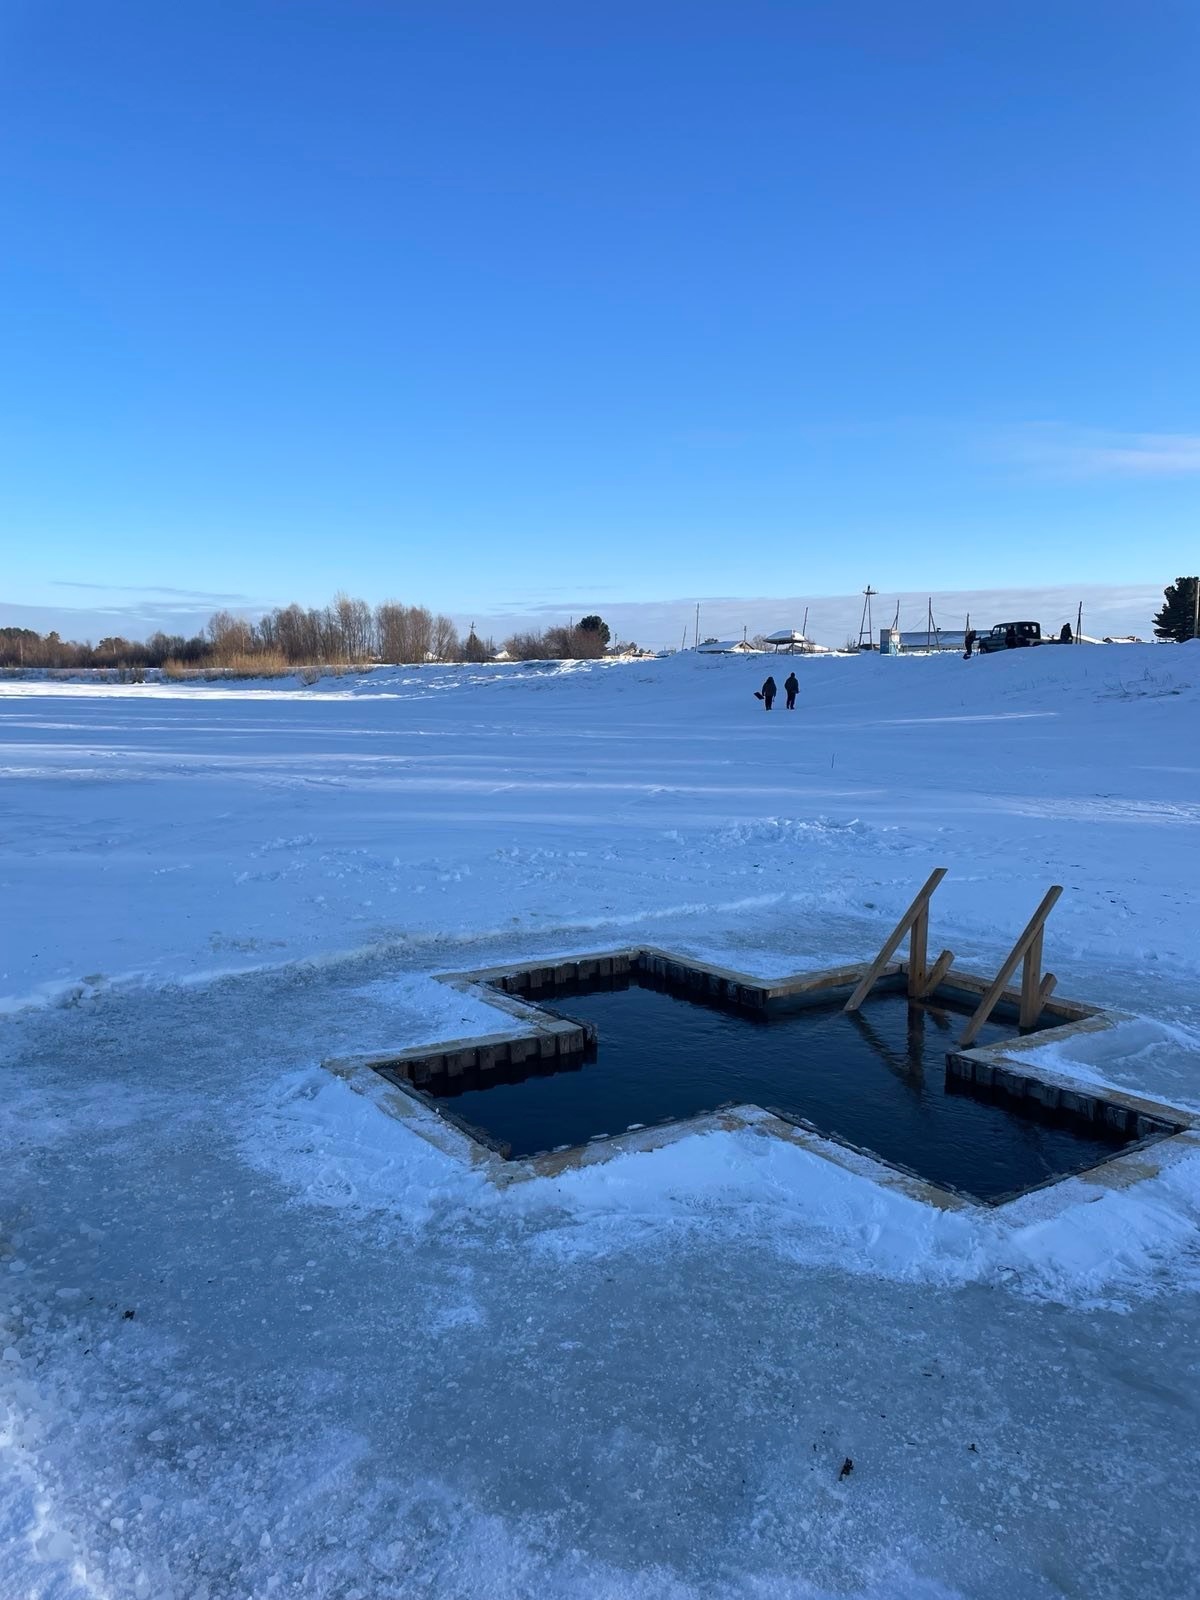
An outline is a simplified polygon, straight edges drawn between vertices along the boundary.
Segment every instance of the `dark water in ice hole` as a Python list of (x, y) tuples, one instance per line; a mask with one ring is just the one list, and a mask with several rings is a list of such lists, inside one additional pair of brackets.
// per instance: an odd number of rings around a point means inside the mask
[[(516, 1072), (439, 1080), (426, 1086), (450, 1113), (507, 1145), (515, 1158), (587, 1142), (593, 1135), (622, 1133), (631, 1125), (686, 1118), (734, 1102), (781, 1110), (938, 1184), (988, 1201), (1106, 1160), (1129, 1141), (1116, 1131), (1011, 1100), (990, 1104), (985, 1092), (947, 1078), (945, 1058), (962, 1032), (963, 1015), (940, 1007), (911, 1006), (903, 994), (873, 996), (857, 1014), (846, 1015), (838, 1005), (772, 1010), (765, 1016), (724, 1009), (635, 983), (585, 992), (548, 992), (543, 1001), (561, 1014), (596, 1023), (600, 1033), (595, 1055), (511, 1082)], [(1015, 1035), (1012, 1025), (988, 1023), (977, 1042), (982, 1045)]]

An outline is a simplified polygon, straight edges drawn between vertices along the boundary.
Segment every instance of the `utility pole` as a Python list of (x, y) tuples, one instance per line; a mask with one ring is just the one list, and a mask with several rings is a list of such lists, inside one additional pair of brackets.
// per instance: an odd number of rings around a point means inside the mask
[(700, 606), (697, 602), (695, 617), (695, 630), (694, 645), (698, 652), (700, 642), (699, 635), (699, 626)]
[(1077, 610), (1077, 623), (1075, 637), (1075, 643), (1081, 642), (1082, 626), (1082, 603), (1080, 600)]
[(1193, 579), (1194, 614), (1193, 619), (1193, 640), (1200, 639), (1200, 575)]

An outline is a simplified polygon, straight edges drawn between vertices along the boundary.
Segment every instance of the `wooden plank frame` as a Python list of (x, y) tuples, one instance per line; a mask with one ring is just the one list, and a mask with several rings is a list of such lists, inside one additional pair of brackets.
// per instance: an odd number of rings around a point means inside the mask
[[(508, 1044), (513, 1062), (542, 1055), (542, 1023), (564, 1021), (543, 1006), (518, 999), (531, 973), (552, 988), (558, 974), (580, 978), (681, 968), (695, 976), (697, 990), (714, 993), (757, 991), (766, 999), (848, 992), (867, 970), (866, 962), (765, 978), (702, 962), (661, 947), (644, 945), (516, 962), (472, 971), (431, 973), (432, 977), (528, 1023), (521, 1034), (486, 1035), (326, 1060), (321, 1065), (447, 1155), (474, 1168), (498, 1188), (591, 1165), (628, 1152), (648, 1153), (701, 1131), (745, 1129), (782, 1138), (871, 1181), (943, 1210), (979, 1210), (978, 1203), (878, 1160), (872, 1155), (756, 1105), (729, 1106), (698, 1116), (628, 1131), (582, 1145), (517, 1160), (506, 1160), (473, 1129), (435, 1110), (417, 1082), (417, 1057), (442, 1070), (445, 1056), (478, 1050), (478, 1068), (489, 1069), (497, 1045)], [(1053, 1179), (1035, 1194), (1000, 1198), (995, 1205), (1037, 1208), (1012, 1211), (1013, 1218), (1044, 1217), (1079, 1206), (1079, 1184), (1093, 1185), (1092, 1198), (1153, 1178), (1174, 1161), (1192, 1161), (1200, 1147), (1200, 1114), (1074, 1077), (1068, 1067), (1046, 1067), (1029, 1058), (1030, 1041), (1006, 1041), (950, 1054), (950, 1072), (984, 1086), (1019, 1084), (1043, 1105), (1094, 1112), (1097, 1105), (1112, 1106), (1137, 1132), (1137, 1143), (1064, 1184)], [(1054, 993), (1054, 979), (1046, 974), (1036, 991), (1052, 1022), (1036, 1044), (1114, 1028), (1116, 1015)], [(968, 995), (977, 1002), (994, 986), (993, 979), (961, 969), (952, 972), (945, 988), (959, 1000)], [(1001, 999), (1015, 1011), (1020, 1006), (1023, 986), (1008, 986)], [(1148, 1155), (1145, 1144), (1155, 1125), (1168, 1127)], [(893, 960), (880, 976), (901, 977), (907, 963)]]

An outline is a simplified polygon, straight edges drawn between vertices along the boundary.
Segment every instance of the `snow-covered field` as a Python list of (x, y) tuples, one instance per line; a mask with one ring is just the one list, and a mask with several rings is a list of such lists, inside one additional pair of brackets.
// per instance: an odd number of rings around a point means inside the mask
[(1192, 1105), (1200, 1104), (1200, 647), (1035, 650), (992, 658), (799, 659), (800, 708), (766, 715), (751, 695), (766, 670), (759, 659), (378, 671), (314, 685), (116, 686), (0, 681), (0, 1596), (716, 1596), (1185, 1596), (1200, 1590), (1200, 1156), (1124, 1190), (1082, 1184), (1062, 1213), (939, 1214), (757, 1134), (716, 1134), (498, 1194), (318, 1068), (322, 1057), (469, 1032), (483, 1009), (431, 979), (440, 970), (646, 939), (766, 974), (868, 956), (934, 864), (948, 865), (931, 936), (977, 970), (996, 963), (1050, 881), (1066, 885), (1046, 943), (1062, 991), (1128, 1012), (1118, 1032), (1056, 1052), (1057, 1064)]

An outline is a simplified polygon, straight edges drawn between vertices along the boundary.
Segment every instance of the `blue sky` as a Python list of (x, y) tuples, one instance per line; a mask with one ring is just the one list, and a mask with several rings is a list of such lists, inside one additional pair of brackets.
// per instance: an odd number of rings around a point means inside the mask
[(0, 621), (60, 614), (64, 632), (98, 607), (168, 621), (224, 603), (322, 602), (337, 588), (486, 616), (709, 596), (848, 594), (870, 581), (883, 591), (1160, 584), (1200, 564), (1200, 206), (1200, 14), (1191, 3), (762, 3), (508, 4), (9, 1), (0, 10), (0, 156), (5, 244), (0, 264)]

